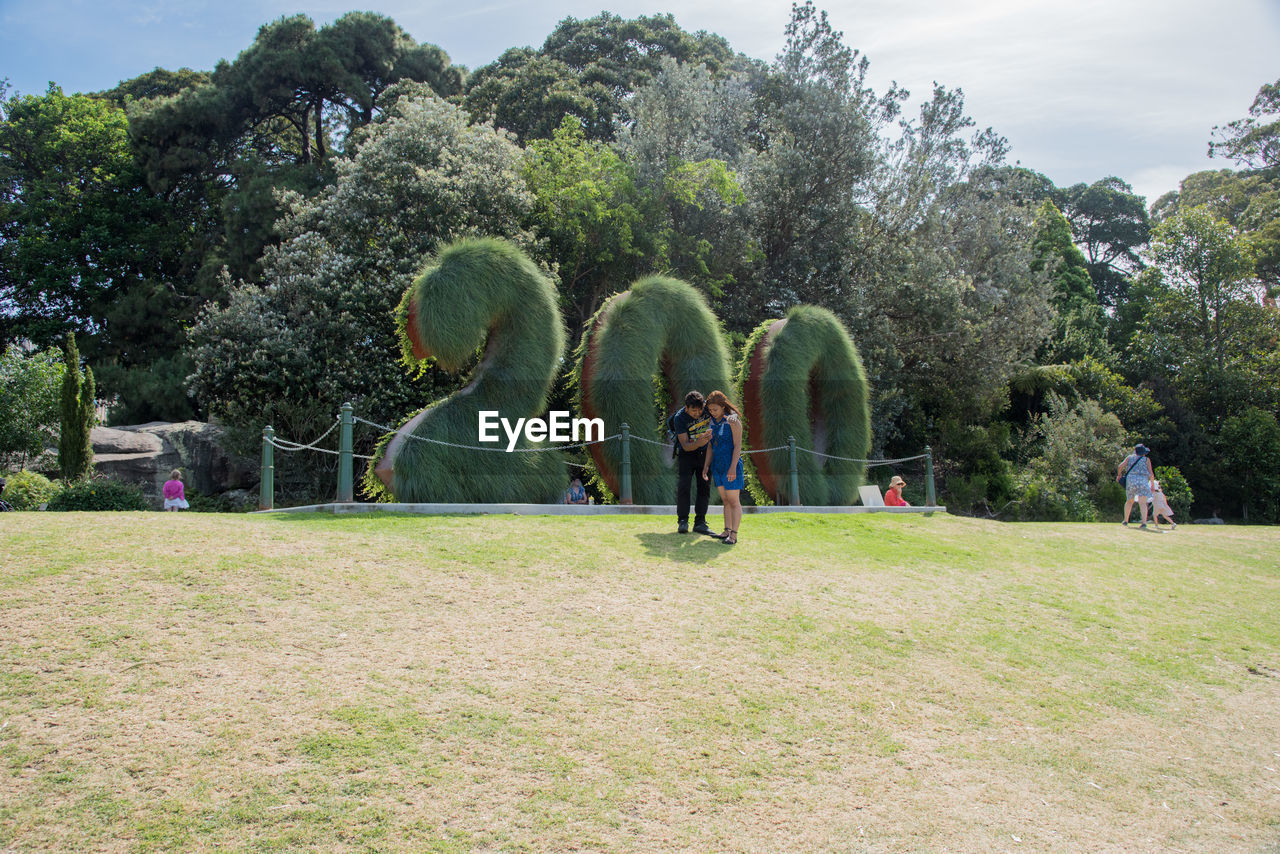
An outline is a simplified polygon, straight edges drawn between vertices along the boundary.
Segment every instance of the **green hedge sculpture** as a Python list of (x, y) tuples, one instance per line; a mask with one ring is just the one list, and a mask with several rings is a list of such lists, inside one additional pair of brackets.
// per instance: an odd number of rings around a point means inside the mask
[[(675, 475), (664, 423), (667, 414), (682, 406), (685, 393), (693, 388), (705, 394), (716, 389), (730, 391), (728, 357), (716, 319), (704, 299), (693, 287), (677, 279), (653, 276), (638, 280), (630, 289), (610, 297), (588, 324), (578, 351), (578, 405), (585, 418), (603, 418), (606, 436), (616, 434), (625, 421), (633, 436), (665, 443), (661, 446), (636, 440), (630, 443), (633, 501), (639, 504), (670, 504), (675, 498)], [(615, 441), (589, 447), (602, 485), (615, 495), (620, 494), (621, 443)]]
[[(787, 446), (789, 436), (795, 436), (797, 447), (838, 457), (866, 459), (871, 439), (867, 382), (861, 360), (845, 328), (830, 310), (803, 304), (792, 308), (784, 319), (765, 321), (749, 336), (739, 367), (737, 387), (744, 409), (746, 428), (744, 444), (760, 449)], [(855, 503), (865, 475), (865, 464), (814, 456), (808, 453), (796, 453), (801, 505), (841, 506)], [(751, 456), (756, 475), (747, 482), (757, 503), (790, 503), (789, 452), (785, 449)]]
[(506, 436), (490, 450), (471, 450), (414, 440), (415, 435), (458, 445), (478, 446), (479, 411), (495, 410), (510, 421), (543, 415), (566, 340), (553, 285), (517, 247), (503, 240), (464, 239), (446, 247), (408, 289), (398, 311), (402, 348), (411, 361), (432, 358), (445, 370), (460, 371), (483, 345), (485, 351), (467, 386), (408, 418), (396, 433), (383, 439), (364, 485), (376, 493), (379, 479), (396, 501), (411, 503), (545, 503), (557, 501), (567, 485), (568, 471), (560, 451), (519, 452), (532, 446), (522, 436), (513, 452), (506, 452)]

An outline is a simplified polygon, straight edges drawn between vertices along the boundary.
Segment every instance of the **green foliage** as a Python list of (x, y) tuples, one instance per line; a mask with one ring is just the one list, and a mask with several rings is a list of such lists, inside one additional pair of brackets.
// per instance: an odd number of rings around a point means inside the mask
[(469, 78), (463, 103), (474, 121), (491, 123), (514, 134), (523, 144), (551, 138), (565, 122), (572, 122), (594, 140), (606, 139), (612, 134), (613, 94), (601, 82), (585, 80), (580, 73), (561, 61), (527, 48), (513, 48), (506, 51), (494, 62), (477, 70)]
[(1035, 256), (1030, 269), (1035, 273), (1047, 273), (1052, 291), (1051, 302), (1057, 313), (1054, 330), (1050, 339), (1039, 351), (1037, 360), (1043, 363), (1067, 362), (1090, 356), (1096, 357), (1109, 356), (1104, 332), (1103, 313), (1097, 302), (1093, 285), (1082, 254), (1073, 242), (1070, 224), (1047, 198), (1036, 213), (1036, 233), (1032, 248)]
[(40, 347), (53, 346), (67, 331), (99, 328), (113, 300), (135, 283), (154, 273), (168, 243), (160, 227), (159, 205), (146, 191), (132, 156), (124, 111), (105, 101), (82, 95), (67, 95), (53, 85), (42, 96), (14, 96), (0, 104), (0, 301), (7, 307), (0, 315), (0, 341), (28, 339)]
[(64, 480), (73, 481), (83, 479), (91, 474), (93, 465), (93, 452), (90, 433), (96, 421), (95, 398), (96, 391), (92, 371), (87, 368), (82, 382), (79, 364), (80, 360), (74, 334), (67, 333), (64, 354), (64, 366), (60, 402), (60, 426), (58, 455), (59, 467)]
[(135, 484), (128, 484), (108, 478), (86, 478), (67, 485), (50, 500), (46, 510), (53, 511), (145, 511), (151, 509), (141, 487)]
[[(405, 333), (420, 342), (447, 371), (461, 370), (481, 346), (486, 356), (475, 369), (465, 390), (430, 405), (387, 447), (394, 475), (390, 491), (398, 502), (554, 503), (567, 483), (566, 470), (559, 452), (505, 453), (506, 441), (489, 451), (469, 450), (412, 440), (412, 436), (470, 446), (477, 445), (480, 410), (496, 411), (510, 422), (542, 414), (562, 356), (565, 340), (553, 285), (517, 247), (507, 242), (489, 239), (470, 239), (451, 244), (415, 281), (408, 296), (417, 323)], [(371, 474), (365, 477), (366, 491), (377, 486)], [(535, 447), (522, 439), (517, 448)]]
[(56, 438), (59, 419), (59, 396), (64, 368), (62, 356), (55, 349), (26, 353), (16, 346), (6, 348), (0, 356), (0, 469), (25, 465), (28, 459), (38, 456)]
[(1191, 508), (1194, 498), (1191, 488), (1179, 468), (1175, 466), (1156, 466), (1153, 471), (1167, 500), (1177, 519), (1187, 520), (1191, 512)]
[(1075, 243), (1082, 248), (1088, 271), (1093, 283), (1097, 303), (1108, 306), (1118, 306), (1127, 299), (1129, 278), (1143, 267), (1140, 251), (1150, 238), (1150, 222), (1145, 199), (1134, 194), (1130, 185), (1113, 175), (1088, 185), (1081, 183), (1062, 191), (1060, 206), (1070, 223)]
[(601, 302), (625, 282), (633, 280), (640, 265), (652, 249), (633, 173), (613, 149), (598, 142), (588, 141), (580, 124), (568, 115), (550, 140), (533, 140), (529, 145), (523, 173), (535, 200), (533, 214), (540, 233), (547, 238), (545, 255), (558, 263), (562, 302), (575, 330), (598, 310)]
[(1195, 300), (1197, 330), (1205, 349), (1213, 352), (1219, 369), (1223, 369), (1226, 343), (1232, 332), (1227, 314), (1228, 306), (1246, 294), (1246, 278), (1253, 269), (1250, 247), (1229, 224), (1219, 219), (1205, 206), (1180, 211), (1159, 224), (1153, 232), (1151, 252), (1168, 285)]
[[(266, 287), (238, 284), (225, 307), (210, 306), (192, 331), (192, 391), (208, 410), (229, 425), (241, 452), (254, 454), (264, 422), (274, 425), (279, 436), (305, 442), (326, 431), (343, 402), (351, 401), (361, 417), (387, 425), (456, 387), (458, 382), (439, 369), (409, 377), (399, 362), (394, 311), (406, 290), (432, 255), (450, 242), (472, 234), (508, 237), (527, 247), (533, 238), (522, 230), (533, 201), (520, 175), (521, 153), (507, 137), (486, 126), (468, 126), (462, 111), (415, 87), (403, 89), (388, 115), (365, 130), (355, 157), (338, 165), (336, 183), (317, 198), (290, 197), (290, 214), (282, 225), (287, 241), (268, 252), (265, 267)], [(320, 462), (302, 461), (277, 477), (282, 490), (315, 497), (331, 489), (331, 472)], [(368, 454), (377, 438), (362, 429), (356, 433), (357, 453)]]
[(248, 504), (237, 505), (223, 495), (208, 495), (188, 489), (184, 492), (191, 512), (204, 513), (230, 513), (247, 512), (251, 510), (252, 506)]
[(29, 471), (19, 471), (5, 475), (6, 485), (0, 497), (16, 510), (35, 510), (58, 494), (62, 486), (38, 473)]
[[(688, 391), (730, 390), (728, 353), (718, 332), (716, 320), (702, 296), (688, 284), (674, 279), (655, 276), (638, 280), (630, 289), (609, 299), (589, 326), (576, 353), (578, 377), (577, 406), (585, 415), (604, 419), (606, 436), (617, 432), (625, 421), (633, 435), (661, 443), (633, 442), (630, 448), (633, 496), (637, 504), (670, 503), (674, 490), (670, 450), (665, 443), (663, 421)], [(591, 448), (607, 490), (619, 493), (620, 443), (614, 442)], [(655, 401), (655, 381), (664, 389), (666, 400)]]
[(1252, 407), (1236, 415), (1226, 418), (1223, 423), (1218, 443), (1223, 465), (1222, 475), (1229, 480), (1231, 493), (1239, 503), (1243, 518), (1247, 520), (1274, 522), (1280, 521), (1280, 426), (1274, 413)]
[[(787, 445), (790, 437), (795, 436), (797, 448), (847, 459), (828, 459), (801, 452), (797, 454), (801, 505), (847, 506), (856, 502), (865, 471), (864, 464), (847, 460), (866, 458), (871, 446), (867, 380), (859, 355), (843, 326), (831, 311), (813, 306), (795, 306), (787, 314), (783, 325), (765, 340), (754, 334), (738, 368), (740, 401), (755, 397), (748, 389), (758, 388), (759, 412), (747, 409), (748, 421), (754, 430), (749, 439), (753, 448), (773, 448)], [(772, 474), (768, 479), (785, 500), (788, 494), (789, 451), (781, 450), (770, 453), (768, 460), (756, 458), (755, 466)], [(757, 346), (765, 346), (763, 372), (754, 380), (748, 376), (749, 362)], [(766, 321), (761, 328), (773, 325), (774, 321)]]
[(1280, 287), (1280, 171), (1273, 169), (1251, 172), (1236, 172), (1224, 170), (1198, 172), (1188, 176), (1181, 182), (1179, 190), (1165, 195), (1154, 205), (1154, 215), (1160, 219), (1166, 219), (1179, 211), (1206, 205), (1213, 215), (1224, 220), (1248, 238), (1254, 258), (1253, 275), (1274, 293)]
[(1083, 400), (1073, 405), (1051, 392), (1048, 398), (1049, 411), (1036, 417), (1028, 437), (1028, 449), (1032, 455), (1016, 474), (1018, 497), (1013, 511), (1017, 518), (1027, 521), (1094, 521), (1097, 517), (1099, 499), (1107, 500), (1117, 460), (1123, 458), (1128, 441), (1122, 426), (1113, 414), (1105, 412), (1095, 401)]
[(1222, 156), (1249, 167), (1260, 169), (1269, 169), (1280, 166), (1280, 80), (1261, 86), (1249, 110), (1249, 117), (1233, 121), (1224, 127), (1214, 127), (1213, 134), (1218, 138), (1209, 142), (1209, 153), (1211, 157)]
[(736, 176), (723, 161), (712, 158), (686, 163), (673, 156), (644, 187), (639, 184), (635, 167), (625, 162), (613, 147), (588, 139), (577, 119), (566, 117), (552, 139), (529, 142), (524, 175), (535, 198), (533, 217), (538, 233), (546, 238), (537, 255), (558, 268), (563, 303), (572, 328), (579, 328), (596, 312), (605, 298), (646, 270), (681, 271), (696, 286), (713, 296), (721, 296), (724, 282), (715, 269), (716, 246), (701, 233), (680, 226), (685, 217), (697, 215), (708, 207), (725, 208), (742, 204), (745, 198)]
[(941, 502), (953, 513), (993, 516), (1014, 497), (1013, 467), (1005, 456), (1012, 448), (1010, 423), (997, 419), (988, 425), (963, 424), (950, 420), (939, 426), (940, 441), (934, 446), (935, 460), (935, 475), (942, 481), (944, 496)]

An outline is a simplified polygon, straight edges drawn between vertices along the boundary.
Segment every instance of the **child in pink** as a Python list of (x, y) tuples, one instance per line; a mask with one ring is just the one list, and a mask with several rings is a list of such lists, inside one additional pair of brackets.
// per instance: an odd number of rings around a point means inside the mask
[(184, 486), (181, 480), (181, 473), (178, 468), (171, 472), (170, 480), (166, 481), (163, 486), (164, 507), (165, 511), (175, 511), (189, 508), (189, 504), (185, 498)]

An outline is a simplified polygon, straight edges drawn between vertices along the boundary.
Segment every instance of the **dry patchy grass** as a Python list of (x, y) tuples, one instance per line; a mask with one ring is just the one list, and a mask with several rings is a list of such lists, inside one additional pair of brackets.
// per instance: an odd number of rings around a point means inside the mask
[(1280, 835), (1280, 541), (1270, 528), (1185, 528), (1161, 537), (1102, 525), (1005, 525), (941, 516), (747, 517), (738, 547), (669, 532), (671, 520), (639, 517), (256, 517), (177, 514), (2, 514), (0, 527), (0, 850), (635, 851), (1276, 851)]

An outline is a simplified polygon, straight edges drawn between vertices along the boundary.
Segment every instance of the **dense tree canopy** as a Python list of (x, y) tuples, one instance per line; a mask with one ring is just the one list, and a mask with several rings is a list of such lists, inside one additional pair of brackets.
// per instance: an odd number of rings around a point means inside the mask
[[(1272, 520), (1280, 511), (1280, 483), (1258, 477), (1246, 506), (1220, 474), (1241, 461), (1237, 445), (1266, 460), (1280, 403), (1280, 163), (1275, 159), (1280, 82), (1262, 86), (1246, 117), (1212, 130), (1211, 152), (1238, 167), (1195, 173), (1151, 207), (1117, 176), (1061, 187), (1027, 166), (1007, 164), (1008, 142), (969, 117), (961, 89), (940, 85), (921, 93), (871, 87), (867, 61), (810, 1), (793, 5), (782, 51), (770, 63), (738, 55), (719, 35), (683, 31), (672, 16), (565, 18), (538, 47), (514, 47), (470, 74), (377, 13), (348, 13), (321, 27), (302, 14), (268, 22), (240, 55), (209, 70), (155, 69), (100, 93), (0, 97), (0, 338), (41, 348), (74, 330), (116, 422), (217, 416), (243, 441), (268, 421), (298, 440), (322, 433), (343, 400), (387, 424), (463, 381), (398, 362), (393, 316), (408, 281), (443, 243), (468, 235), (507, 237), (556, 282), (562, 317), (573, 338), (606, 299), (647, 274), (679, 277), (706, 296), (730, 345), (802, 302), (829, 309), (854, 336), (869, 378), (874, 454), (911, 455), (930, 443), (949, 506), (1012, 518), (1095, 518), (1117, 499), (1102, 462), (1121, 445), (1143, 439), (1187, 479), (1199, 508)], [(290, 486), (316, 492), (314, 465)]]

